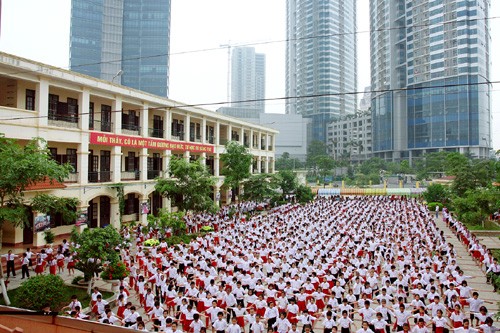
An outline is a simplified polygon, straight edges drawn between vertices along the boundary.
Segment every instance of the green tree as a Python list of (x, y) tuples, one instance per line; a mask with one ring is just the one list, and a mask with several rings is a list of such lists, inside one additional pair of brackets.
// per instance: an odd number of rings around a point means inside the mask
[(279, 185), (277, 176), (273, 174), (258, 174), (254, 175), (243, 181), (243, 187), (244, 191), (243, 195), (243, 199), (248, 200), (253, 200), (257, 202), (262, 202), (275, 196), (276, 196)]
[(488, 160), (468, 160), (465, 164), (461, 164), (451, 169), (455, 177), (451, 187), (454, 195), (459, 197), (464, 195), (469, 190), (474, 190), (483, 187), (489, 187), (495, 178), (495, 162)]
[(281, 188), (283, 194), (287, 194), (295, 192), (298, 186), (297, 177), (295, 173), (293, 171), (289, 170), (281, 170), (278, 174), (279, 187)]
[(90, 294), (92, 286), (92, 279), (96, 273), (99, 273), (102, 269), (102, 264), (105, 262), (110, 262), (115, 263), (119, 261), (119, 256), (115, 249), (115, 248), (122, 243), (122, 237), (113, 226), (109, 225), (103, 228), (87, 228), (80, 234), (72, 234), (76, 243), (80, 247), (72, 249), (78, 253), (75, 257), (76, 261), (75, 267), (84, 273), (85, 280), (90, 281), (88, 292)]
[(296, 197), (298, 202), (302, 203), (306, 203), (311, 202), (314, 198), (314, 196), (310, 187), (303, 185), (299, 185), (296, 190)]
[(31, 206), (35, 211), (49, 215), (61, 214), (64, 222), (71, 224), (75, 222), (78, 216), (76, 209), (79, 202), (79, 200), (75, 198), (66, 198), (58, 197), (53, 195), (45, 194), (39, 194), (32, 199)]
[(325, 180), (326, 176), (331, 175), (332, 170), (335, 166), (335, 160), (329, 156), (328, 155), (325, 155), (321, 156), (317, 156), (315, 160), (316, 160), (316, 164), (319, 171), (320, 176), (323, 178), (323, 182), (325, 182)]
[(50, 275), (39, 275), (32, 277), (21, 284), (20, 288), (17, 288), (15, 298), (18, 305), (22, 308), (39, 311), (47, 304), (49, 304), (52, 311), (59, 311), (62, 307), (61, 303), (65, 301), (63, 291), (65, 287), (64, 281), (60, 276), (48, 274)]
[(239, 191), (239, 187), (242, 181), (250, 177), (250, 167), (252, 163), (252, 155), (249, 153), (247, 148), (234, 141), (229, 141), (225, 147), (226, 152), (221, 155), (221, 161), (223, 162), (222, 173), (225, 176), (224, 183), (227, 187), (232, 189), (232, 200), (235, 201), (236, 192)]
[(317, 167), (318, 157), (323, 156), (328, 156), (327, 153), (327, 147), (325, 143), (321, 141), (317, 140), (315, 140), (310, 143), (307, 149), (307, 153), (306, 162), (307, 166), (315, 171)]
[(452, 204), (459, 220), (470, 225), (480, 225), (487, 219), (489, 215), (495, 212), (500, 206), (500, 191), (495, 188), (490, 188), (486, 189), (482, 189), (468, 190), (463, 196), (454, 198), (454, 199)]
[(172, 231), (172, 235), (176, 236), (180, 236), (186, 234), (186, 225), (184, 219), (184, 212), (170, 212), (166, 209), (161, 209), (156, 216), (152, 215), (153, 214), (148, 215), (148, 223), (150, 227), (155, 228), (159, 228), (164, 230), (170, 228)]
[(57, 181), (63, 182), (65, 177), (67, 177), (71, 169), (70, 165), (59, 165), (56, 161), (52, 159), (50, 154), (43, 139), (37, 138), (30, 141), (24, 146), (19, 145), (16, 140), (6, 138), (1, 133), (0, 141), (0, 226), (7, 221), (14, 224), (17, 227), (24, 227), (28, 221), (27, 213), (24, 200), (24, 191), (30, 186), (48, 179), (51, 182)]
[(191, 210), (197, 212), (207, 211), (216, 212), (216, 207), (212, 198), (213, 192), (213, 187), (215, 184), (215, 177), (211, 176), (206, 167), (199, 160), (195, 161), (186, 161), (185, 159), (172, 157), (170, 161), (169, 170), (171, 178), (162, 178), (158, 179), (155, 188), (160, 194), (172, 200), (173, 205), (177, 206), (179, 210), (184, 211)]
[(445, 205), (449, 202), (449, 193), (448, 189), (444, 186), (440, 184), (433, 184), (429, 186), (428, 186), (426, 190), (423, 194), (423, 196), (428, 203), (433, 202), (437, 202), (441, 203)]
[(276, 170), (290, 170), (299, 169), (303, 167), (303, 163), (299, 159), (290, 157), (289, 153), (285, 152), (280, 157), (276, 159), (275, 166)]

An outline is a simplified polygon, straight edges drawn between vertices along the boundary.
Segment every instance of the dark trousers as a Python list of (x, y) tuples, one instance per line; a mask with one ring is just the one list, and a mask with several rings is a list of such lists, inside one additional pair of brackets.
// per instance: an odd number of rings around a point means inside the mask
[(22, 265), (22, 278), (24, 279), (25, 277), (29, 278), (30, 277), (29, 274), (29, 269), (27, 264), (23, 264), (25, 265)]
[(8, 260), (7, 263), (7, 277), (11, 276), (10, 275), (10, 272), (12, 272), (12, 275), (15, 276), (16, 276), (16, 275), (14, 267), (14, 260)]
[(268, 330), (273, 329), (273, 326), (276, 322), (277, 318), (275, 317), (271, 318), (268, 318), (267, 322), (268, 324)]

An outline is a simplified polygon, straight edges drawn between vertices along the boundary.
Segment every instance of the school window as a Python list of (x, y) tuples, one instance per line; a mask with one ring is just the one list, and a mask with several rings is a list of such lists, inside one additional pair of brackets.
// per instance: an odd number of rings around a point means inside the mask
[(26, 110), (30, 110), (34, 111), (35, 109), (35, 90), (27, 89), (26, 88), (26, 93), (25, 106)]

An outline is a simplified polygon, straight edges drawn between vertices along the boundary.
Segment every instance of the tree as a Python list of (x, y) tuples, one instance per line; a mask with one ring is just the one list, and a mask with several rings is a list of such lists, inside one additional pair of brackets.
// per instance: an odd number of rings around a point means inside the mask
[(459, 197), (464, 195), (469, 190), (474, 190), (483, 187), (489, 187), (495, 178), (495, 169), (494, 162), (489, 160), (468, 160), (465, 164), (461, 164), (451, 169), (455, 177), (451, 187), (454, 195)]
[(102, 269), (102, 264), (105, 262), (117, 263), (119, 259), (119, 255), (115, 250), (116, 247), (122, 243), (122, 238), (115, 228), (109, 225), (103, 228), (98, 228), (86, 229), (80, 234), (72, 234), (75, 242), (80, 247), (72, 249), (78, 253), (75, 257), (76, 261), (75, 267), (84, 273), (84, 277), (86, 281), (90, 281), (89, 284), (88, 293), (90, 294), (92, 286), (92, 280), (95, 274), (100, 272)]
[(319, 170), (319, 173), (322, 178), (325, 183), (325, 177), (331, 174), (331, 172), (335, 166), (335, 161), (330, 156), (326, 155), (322, 156), (317, 156), (316, 159), (316, 164)]
[(70, 165), (59, 165), (56, 161), (52, 159), (50, 154), (43, 139), (37, 138), (30, 141), (24, 146), (19, 145), (16, 140), (5, 138), (3, 134), (0, 135), (0, 226), (7, 221), (14, 224), (17, 227), (23, 227), (28, 223), (28, 218), (24, 200), (24, 192), (28, 187), (40, 182), (48, 180), (52, 182), (56, 181), (63, 182), (65, 177), (67, 177), (71, 169)]
[(500, 204), (500, 191), (495, 188), (489, 188), (487, 189), (482, 189), (468, 190), (463, 196), (454, 198), (453, 203), (452, 204), (459, 220), (470, 225), (480, 225), (487, 219), (489, 215), (495, 212), (498, 208)]
[(297, 158), (291, 158), (289, 153), (285, 152), (284, 152), (281, 157), (277, 158), (275, 164), (276, 171), (277, 170), (289, 170), (298, 169), (303, 167), (303, 162), (302, 162)]
[(16, 289), (15, 301), (22, 308), (39, 311), (47, 304), (49, 304), (52, 311), (59, 311), (62, 307), (63, 302), (67, 301), (63, 291), (66, 287), (64, 281), (60, 276), (48, 274), (49, 275), (38, 275), (31, 278), (22, 283), (20, 287)]
[(171, 178), (162, 178), (158, 179), (155, 188), (161, 195), (171, 199), (174, 205), (178, 207), (180, 211), (186, 211), (191, 210), (197, 212), (209, 211), (216, 212), (216, 207), (212, 198), (213, 194), (213, 187), (215, 184), (215, 177), (211, 176), (206, 167), (199, 160), (195, 161), (188, 161), (182, 158), (177, 158), (173, 157), (170, 161), (169, 170)]
[(298, 202), (303, 203), (307, 203), (313, 200), (314, 198), (314, 196), (310, 187), (303, 185), (299, 185), (296, 190), (296, 197)]
[(294, 193), (296, 190), (298, 185), (297, 178), (296, 174), (293, 171), (289, 170), (282, 170), (278, 172), (279, 182), (279, 186), (284, 194)]
[(273, 174), (258, 174), (252, 176), (243, 182), (243, 186), (244, 190), (243, 197), (246, 200), (252, 200), (258, 202), (262, 202), (275, 196), (276, 196), (279, 185), (277, 176)]
[(75, 222), (78, 216), (76, 210), (79, 200), (75, 198), (66, 198), (58, 197), (53, 195), (45, 194), (41, 194), (36, 196), (32, 199), (31, 206), (35, 211), (49, 215), (61, 214), (63, 221), (69, 224)]
[(224, 185), (233, 189), (232, 194), (232, 200), (234, 200), (237, 192), (242, 181), (250, 177), (250, 168), (253, 158), (246, 148), (235, 141), (230, 141), (225, 145), (226, 152), (221, 155), (221, 161), (223, 162), (222, 173), (225, 177), (224, 181)]
[(327, 153), (327, 147), (325, 143), (321, 141), (317, 140), (311, 142), (307, 149), (307, 153), (306, 162), (307, 166), (314, 169), (315, 170), (317, 166), (318, 157), (323, 156), (328, 156)]
[(442, 205), (446, 205), (449, 200), (449, 192), (446, 187), (440, 184), (433, 184), (429, 186), (428, 186), (426, 190), (423, 194), (423, 196), (428, 203), (434, 202), (438, 202), (444, 204)]
[(185, 213), (181, 212), (170, 212), (165, 209), (161, 209), (156, 216), (152, 215), (153, 214), (148, 215), (148, 223), (150, 227), (155, 228), (159, 228), (165, 231), (166, 229), (170, 228), (172, 231), (172, 235), (177, 236), (182, 235), (186, 233), (186, 224), (183, 218)]

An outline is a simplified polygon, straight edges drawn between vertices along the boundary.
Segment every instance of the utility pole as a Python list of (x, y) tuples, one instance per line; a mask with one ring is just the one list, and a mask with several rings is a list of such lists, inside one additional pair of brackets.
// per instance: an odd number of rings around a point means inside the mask
[(230, 82), (231, 62), (231, 51), (232, 45), (230, 41), (229, 40), (227, 44), (221, 44), (220, 47), (223, 48), (227, 48), (227, 101), (229, 104), (230, 100)]

